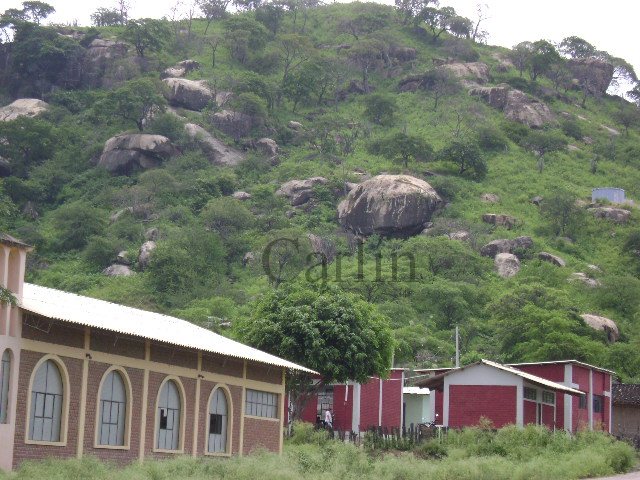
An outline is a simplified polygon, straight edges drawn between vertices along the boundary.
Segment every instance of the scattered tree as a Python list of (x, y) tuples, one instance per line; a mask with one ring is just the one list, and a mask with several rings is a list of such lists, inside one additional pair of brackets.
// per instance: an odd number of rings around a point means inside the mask
[(614, 119), (621, 125), (625, 128), (625, 135), (628, 136), (630, 128), (635, 128), (640, 126), (640, 108), (632, 104), (627, 104), (627, 102), (621, 102), (617, 111), (613, 115)]
[(24, 13), (29, 19), (38, 25), (40, 25), (40, 22), (48, 16), (55, 13), (55, 8), (48, 4), (40, 1), (34, 0), (30, 0), (22, 3)]
[(439, 68), (437, 69), (429, 70), (422, 76), (422, 88), (424, 88), (433, 99), (433, 108), (436, 112), (440, 102), (444, 98), (456, 94), (461, 88), (457, 80), (451, 72), (446, 69)]
[(594, 46), (582, 38), (575, 36), (571, 36), (563, 39), (559, 46), (559, 49), (562, 54), (571, 58), (586, 58), (592, 56), (596, 51)]
[(487, 165), (484, 159), (479, 146), (476, 142), (470, 139), (456, 138), (436, 154), (438, 159), (451, 162), (458, 166), (458, 173), (461, 175), (467, 172), (471, 172), (474, 178), (481, 179), (485, 177), (487, 173)]
[(382, 41), (375, 39), (366, 39), (356, 43), (352, 48), (348, 50), (348, 59), (350, 63), (360, 69), (362, 74), (363, 90), (369, 93), (369, 74), (378, 68), (383, 64), (384, 54), (387, 46)]
[(368, 149), (371, 153), (381, 155), (395, 162), (401, 163), (406, 170), (410, 160), (427, 162), (433, 158), (433, 148), (422, 137), (402, 132), (397, 132), (386, 137), (375, 141), (370, 144)]
[(166, 21), (147, 18), (146, 19), (132, 20), (127, 22), (125, 30), (122, 35), (123, 40), (127, 41), (133, 44), (139, 56), (144, 57), (146, 52), (153, 52), (160, 51), (170, 35), (170, 30)]
[(206, 36), (210, 26), (213, 21), (225, 18), (227, 14), (227, 9), (232, 0), (197, 0), (197, 5), (203, 14), (207, 23), (204, 32), (204, 36)]
[(533, 42), (531, 54), (528, 61), (529, 74), (532, 81), (536, 81), (539, 75), (547, 73), (553, 66), (561, 61), (561, 58), (558, 53), (553, 44), (545, 40), (538, 40), (540, 41)]
[(299, 67), (309, 59), (313, 51), (313, 46), (307, 36), (295, 34), (287, 34), (281, 36), (278, 40), (278, 44), (281, 54), (283, 62), (283, 72), (282, 83), (286, 81), (288, 76), (291, 71)]
[(451, 22), (454, 18), (458, 17), (453, 7), (447, 7), (439, 8), (427, 6), (421, 10), (421, 11), (415, 18), (416, 23), (424, 23), (431, 32), (433, 41), (438, 39), (442, 34), (450, 28)]
[(534, 130), (529, 133), (527, 137), (523, 141), (523, 146), (538, 156), (538, 167), (539, 173), (542, 173), (544, 166), (544, 162), (546, 155), (562, 150), (566, 147), (567, 141), (565, 136), (557, 132), (538, 130)]
[(540, 210), (541, 214), (550, 224), (553, 231), (554, 235), (560, 236), (575, 235), (583, 223), (584, 219), (584, 210), (576, 205), (577, 197), (569, 191), (562, 189), (557, 189), (550, 197), (545, 197)]
[(333, 286), (318, 288), (308, 285), (291, 284), (266, 294), (257, 304), (251, 318), (240, 325), (238, 331), (244, 341), (255, 347), (312, 369), (321, 374), (321, 381), (314, 384), (308, 375), (291, 373), (287, 383), (293, 407), (289, 417), (291, 421), (299, 417), (308, 398), (327, 384), (350, 380), (364, 383), (373, 375), (385, 376), (390, 368), (394, 345), (388, 319), (379, 313), (375, 307)]
[(166, 105), (166, 101), (162, 95), (158, 93), (158, 87), (152, 80), (143, 78), (129, 81), (121, 87), (108, 93), (106, 97), (94, 106), (94, 112), (101, 117), (107, 119), (114, 116), (124, 120), (134, 122), (139, 131), (143, 131), (147, 121), (154, 115), (164, 112)]
[(123, 25), (125, 24), (125, 20), (122, 16), (119, 10), (100, 7), (94, 12), (90, 16), (93, 25), (100, 27)]
[(363, 101), (365, 106), (364, 115), (373, 123), (380, 125), (389, 125), (392, 123), (394, 115), (397, 110), (397, 103), (395, 97), (390, 95), (379, 93), (375, 93), (365, 97)]

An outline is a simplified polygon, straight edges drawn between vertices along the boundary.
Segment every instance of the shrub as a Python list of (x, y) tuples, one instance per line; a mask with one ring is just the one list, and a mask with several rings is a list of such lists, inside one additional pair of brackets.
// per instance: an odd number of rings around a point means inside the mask
[(104, 213), (100, 210), (82, 202), (74, 202), (62, 206), (53, 213), (52, 217), (54, 232), (54, 236), (52, 242), (52, 247), (57, 250), (77, 250), (83, 248), (91, 236), (98, 235), (103, 231), (106, 221)]
[(564, 134), (576, 140), (580, 140), (584, 137), (584, 133), (582, 127), (578, 121), (574, 119), (565, 119), (561, 124), (561, 128)]
[(292, 426), (292, 435), (288, 438), (288, 443), (295, 445), (309, 444), (323, 446), (327, 444), (330, 441), (329, 434), (326, 430), (317, 430), (314, 424), (307, 422), (295, 421)]
[(448, 451), (446, 446), (442, 443), (437, 440), (430, 440), (432, 441), (426, 442), (414, 449), (414, 453), (418, 458), (427, 459), (442, 459), (448, 455)]
[(98, 236), (94, 236), (89, 239), (86, 247), (84, 251), (84, 257), (87, 262), (100, 269), (105, 268), (114, 261), (120, 248), (119, 242), (116, 240), (111, 238)]
[(478, 126), (476, 133), (478, 145), (484, 150), (489, 151), (493, 151), (506, 150), (508, 147), (508, 139), (503, 131), (491, 125), (485, 125)]
[(389, 125), (393, 123), (394, 115), (397, 109), (397, 105), (395, 97), (386, 94), (376, 93), (364, 97), (363, 103), (364, 101), (365, 109), (364, 114), (367, 119), (372, 122), (379, 125)]

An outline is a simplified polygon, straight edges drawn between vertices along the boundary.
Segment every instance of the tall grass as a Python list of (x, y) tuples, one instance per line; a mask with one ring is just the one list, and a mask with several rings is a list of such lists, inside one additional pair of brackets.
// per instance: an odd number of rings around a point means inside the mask
[(426, 478), (437, 480), (498, 480), (502, 479), (543, 480), (577, 479), (621, 473), (629, 470), (635, 462), (635, 453), (630, 446), (599, 432), (585, 432), (571, 437), (562, 432), (552, 433), (543, 428), (530, 426), (523, 429), (508, 427), (497, 432), (474, 428), (450, 434), (441, 444), (447, 455), (441, 460), (424, 460), (411, 453), (376, 454), (356, 446), (328, 440), (322, 433), (314, 433), (307, 427), (298, 428), (292, 439), (288, 441), (283, 456), (261, 452), (242, 458), (220, 459), (197, 459), (182, 457), (166, 461), (152, 461), (120, 468), (103, 463), (93, 458), (78, 460), (51, 460), (25, 463), (16, 473), (0, 474), (0, 480), (174, 480), (181, 479), (204, 480), (292, 480), (296, 479), (313, 480), (369, 480), (394, 480)]

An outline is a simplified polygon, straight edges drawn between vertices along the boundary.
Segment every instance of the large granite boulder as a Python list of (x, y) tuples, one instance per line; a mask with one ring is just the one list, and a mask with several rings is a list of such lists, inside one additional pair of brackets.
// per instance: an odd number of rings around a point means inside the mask
[(469, 90), (470, 95), (480, 97), (491, 106), (503, 112), (507, 118), (524, 124), (533, 128), (539, 128), (554, 121), (555, 117), (546, 104), (506, 84), (501, 84), (493, 87), (476, 87)]
[(328, 183), (327, 179), (323, 177), (312, 177), (304, 180), (292, 180), (285, 183), (276, 191), (276, 195), (288, 198), (292, 206), (300, 206), (308, 202), (313, 196), (313, 191), (314, 187)]
[(568, 279), (569, 282), (577, 282), (581, 283), (590, 288), (595, 288), (601, 286), (601, 282), (596, 279), (591, 277), (583, 272), (576, 272), (572, 273)]
[(123, 59), (127, 56), (129, 45), (125, 43), (113, 40), (96, 38), (88, 46), (84, 56), (83, 65), (83, 77), (86, 84), (92, 87), (100, 87), (106, 72), (114, 68), (118, 61)]
[(528, 236), (523, 236), (513, 239), (496, 239), (480, 248), (480, 255), (493, 258), (500, 253), (515, 253), (522, 250), (527, 250), (533, 247), (533, 240)]
[(23, 116), (28, 117), (34, 117), (44, 112), (49, 108), (49, 104), (39, 99), (28, 98), (16, 99), (13, 103), (0, 108), (0, 121), (11, 121)]
[(597, 95), (601, 95), (605, 94), (614, 76), (614, 66), (610, 63), (602, 59), (593, 57), (583, 58), (570, 59), (567, 64), (568, 68), (575, 78), (577, 83), (586, 89), (592, 94)]
[(481, 83), (485, 83), (489, 81), (489, 68), (487, 64), (480, 62), (472, 62), (468, 63), (452, 63), (443, 65), (437, 68), (444, 70), (447, 70), (459, 79), (469, 79)]
[(318, 261), (325, 263), (330, 263), (335, 259), (336, 255), (336, 248), (334, 244), (330, 241), (324, 238), (314, 234), (310, 233), (306, 235), (310, 243), (312, 252), (318, 257)]
[(139, 169), (147, 169), (157, 167), (165, 160), (178, 153), (177, 149), (173, 146), (168, 138), (160, 135), (142, 134), (122, 134), (111, 138), (105, 143), (98, 165), (115, 174), (127, 174)]
[(194, 60), (183, 60), (175, 65), (164, 70), (161, 75), (161, 78), (181, 78), (183, 77), (192, 71), (200, 69), (200, 63)]
[(625, 209), (612, 207), (598, 207), (590, 208), (589, 211), (597, 218), (601, 218), (605, 219), (610, 220), (616, 223), (625, 223), (629, 220), (631, 213), (630, 211)]
[(556, 266), (560, 267), (564, 267), (566, 266), (566, 262), (560, 257), (552, 254), (548, 252), (539, 252), (538, 254), (538, 258), (543, 261), (551, 263)]
[(266, 138), (261, 138), (255, 141), (255, 148), (260, 152), (266, 156), (271, 157), (269, 158), (277, 157), (279, 152), (279, 147), (276, 141), (272, 139), (264, 137)]
[(171, 105), (191, 110), (199, 111), (206, 107), (210, 102), (215, 101), (215, 96), (209, 87), (207, 86), (205, 81), (197, 81), (180, 78), (165, 78), (163, 81), (167, 87), (164, 92), (166, 99)]
[(239, 164), (245, 159), (245, 155), (240, 151), (224, 144), (199, 125), (191, 123), (187, 123), (184, 127), (188, 136), (197, 143), (204, 153), (213, 164), (224, 166), (234, 166)]
[(129, 266), (120, 264), (114, 264), (104, 269), (102, 273), (107, 276), (115, 277), (120, 276), (130, 276), (134, 274), (134, 273)]
[(619, 330), (615, 322), (608, 318), (596, 315), (590, 314), (582, 314), (581, 317), (588, 326), (596, 330), (600, 330), (605, 332), (609, 341), (614, 342), (619, 339)]
[(493, 225), (497, 227), (504, 227), (510, 230), (515, 227), (517, 223), (517, 219), (511, 216), (504, 214), (500, 214), (486, 213), (488, 214), (483, 214), (482, 218), (483, 222)]
[(411, 47), (393, 46), (389, 48), (389, 56), (400, 61), (411, 61), (416, 59), (417, 55), (417, 50)]
[(144, 270), (148, 266), (151, 256), (152, 252), (156, 249), (157, 245), (155, 241), (149, 240), (142, 244), (140, 248), (138, 259), (138, 266), (140, 270)]
[(494, 264), (497, 274), (503, 278), (508, 278), (512, 277), (516, 275), (520, 269), (520, 262), (517, 256), (510, 253), (500, 253), (495, 256), (494, 260)]
[(228, 110), (224, 110), (215, 113), (211, 118), (211, 123), (219, 130), (235, 139), (239, 139), (247, 135), (253, 127), (255, 123), (254, 117), (239, 112)]
[(338, 205), (338, 219), (342, 226), (347, 230), (357, 235), (369, 235), (376, 234), (392, 237), (407, 237), (422, 232), (434, 213), (443, 203), (442, 199), (428, 183), (420, 179), (406, 175), (379, 175), (363, 182), (349, 192), (346, 198)]

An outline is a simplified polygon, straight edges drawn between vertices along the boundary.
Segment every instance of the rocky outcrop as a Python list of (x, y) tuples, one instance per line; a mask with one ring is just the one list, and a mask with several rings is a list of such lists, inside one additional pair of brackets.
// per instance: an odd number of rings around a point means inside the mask
[(620, 131), (614, 128), (602, 124), (599, 126), (609, 134), (609, 135), (614, 136), (618, 136), (620, 135)]
[(245, 159), (245, 155), (240, 151), (226, 145), (200, 126), (192, 123), (187, 123), (184, 127), (188, 136), (197, 143), (212, 164), (224, 166), (234, 166), (239, 164)]
[(228, 135), (236, 139), (246, 136), (250, 132), (254, 125), (254, 117), (242, 113), (229, 110), (224, 110), (215, 113), (211, 118), (212, 124), (218, 129)]
[(161, 75), (161, 78), (181, 78), (185, 76), (192, 71), (200, 69), (200, 63), (194, 60), (183, 60), (175, 65), (164, 70)]
[(266, 156), (270, 158), (277, 157), (279, 150), (278, 144), (272, 139), (268, 138), (261, 138), (255, 142), (255, 148), (260, 152)]
[(118, 61), (123, 59), (127, 56), (129, 45), (125, 43), (106, 39), (96, 38), (88, 46), (84, 56), (83, 67), (83, 73), (84, 81), (88, 86), (95, 87), (100, 87), (106, 72), (113, 69)]
[(511, 216), (503, 214), (499, 214), (487, 213), (482, 216), (483, 222), (493, 225), (497, 227), (504, 227), (510, 230), (517, 225), (517, 219)]
[(146, 240), (157, 241), (159, 237), (159, 230), (157, 227), (154, 227), (147, 229), (144, 234), (145, 241)]
[(165, 160), (178, 153), (177, 149), (173, 146), (168, 138), (160, 135), (142, 134), (123, 134), (110, 138), (105, 144), (98, 165), (115, 174), (128, 174), (135, 170), (157, 167)]
[(572, 273), (568, 280), (571, 282), (578, 282), (582, 283), (586, 286), (591, 288), (595, 288), (601, 286), (601, 282), (598, 280), (590, 277), (586, 274), (582, 272), (576, 272)]
[(584, 321), (586, 325), (596, 330), (604, 331), (606, 334), (609, 342), (614, 342), (618, 340), (620, 336), (618, 327), (614, 321), (608, 318), (596, 315), (590, 314), (582, 314), (581, 317)]
[(559, 267), (564, 267), (566, 266), (566, 262), (560, 257), (547, 252), (539, 252), (538, 257), (540, 260), (548, 262)]
[(587, 209), (597, 218), (600, 218), (610, 220), (616, 223), (622, 224), (623, 223), (627, 223), (630, 217), (631, 212), (628, 210), (619, 208), (611, 207), (606, 207), (596, 207)]
[(479, 96), (491, 106), (504, 112), (506, 118), (522, 123), (533, 128), (540, 128), (545, 125), (551, 123), (556, 119), (546, 104), (506, 84), (501, 84), (493, 87), (477, 87), (470, 89), (469, 93), (473, 96)]
[(243, 191), (237, 191), (232, 194), (232, 198), (237, 199), (235, 200), (245, 201), (251, 199), (252, 197), (250, 193)]
[(128, 252), (125, 250), (118, 252), (116, 259), (116, 263), (122, 265), (129, 265), (131, 264), (131, 260), (129, 258)]
[(494, 264), (497, 274), (503, 278), (508, 278), (512, 277), (516, 275), (520, 269), (520, 262), (517, 256), (509, 253), (500, 253), (495, 256), (494, 260)]
[(479, 62), (471, 62), (469, 63), (452, 63), (440, 66), (439, 69), (447, 70), (459, 79), (469, 79), (479, 83), (485, 83), (489, 81), (489, 67), (485, 63)]
[(417, 51), (415, 48), (409, 47), (392, 46), (389, 50), (389, 56), (400, 61), (411, 61), (416, 59), (417, 55)]
[(211, 102), (215, 100), (215, 96), (207, 85), (205, 81), (197, 81), (180, 78), (165, 78), (163, 81), (167, 87), (164, 92), (167, 101), (173, 106), (181, 107), (190, 110), (200, 111), (204, 108)]
[(6, 122), (14, 120), (20, 117), (34, 117), (48, 110), (50, 104), (38, 99), (26, 98), (16, 100), (10, 104), (0, 108), (0, 121), (4, 121)]
[(144, 243), (140, 248), (138, 259), (138, 266), (140, 270), (144, 270), (148, 266), (151, 256), (152, 252), (156, 249), (157, 245), (155, 241), (149, 240)]
[(300, 206), (312, 199), (314, 187), (325, 184), (329, 181), (323, 177), (313, 177), (303, 180), (292, 180), (285, 183), (276, 191), (276, 195), (285, 197), (289, 199), (292, 206)]
[(310, 243), (312, 252), (318, 257), (318, 261), (328, 263), (332, 262), (336, 256), (336, 248), (334, 244), (330, 241), (324, 238), (314, 234), (309, 233), (307, 237)]
[(533, 240), (528, 236), (523, 236), (513, 239), (496, 239), (480, 248), (480, 255), (493, 258), (500, 253), (515, 253), (519, 251), (531, 249), (533, 246)]
[(442, 199), (432, 187), (427, 182), (408, 175), (379, 175), (363, 182), (354, 189), (350, 191), (346, 198), (338, 205), (338, 219), (342, 226), (347, 230), (357, 235), (367, 235), (377, 234), (390, 237), (406, 237), (420, 233), (431, 218), (433, 214), (443, 203)]
[(304, 129), (303, 125), (299, 122), (295, 121), (289, 121), (287, 125), (288, 125), (289, 128), (296, 131), (300, 131), (304, 130)]
[(534, 205), (539, 206), (541, 205), (543, 201), (543, 197), (541, 196), (536, 196), (531, 199), (531, 203)]
[(612, 81), (614, 73), (614, 66), (610, 63), (602, 59), (594, 57), (584, 58), (569, 59), (567, 65), (570, 71), (576, 79), (576, 83), (587, 89), (591, 94), (598, 95), (604, 95)]
[(490, 193), (483, 193), (480, 197), (481, 201), (488, 203), (498, 203), (500, 202), (500, 198), (498, 195)]
[(134, 274), (128, 265), (114, 264), (104, 269), (102, 273), (107, 276), (115, 277), (122, 276), (130, 276)]

